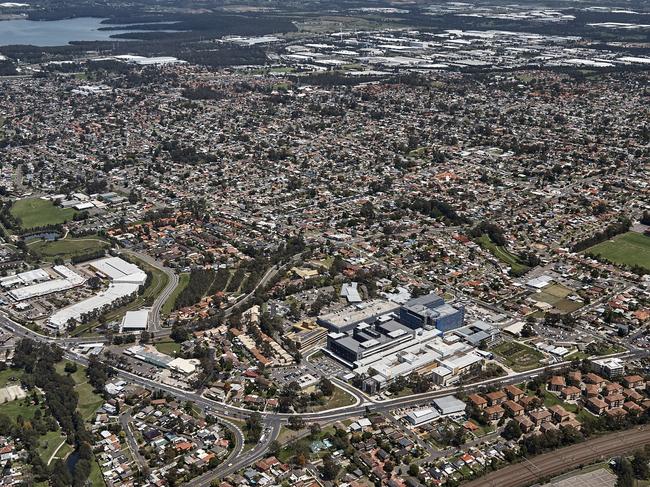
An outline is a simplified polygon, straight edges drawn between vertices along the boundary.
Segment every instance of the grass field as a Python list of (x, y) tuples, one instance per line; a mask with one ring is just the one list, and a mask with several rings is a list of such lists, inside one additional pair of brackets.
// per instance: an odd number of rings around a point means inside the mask
[(570, 313), (582, 307), (582, 303), (567, 299), (569, 295), (574, 294), (573, 290), (560, 284), (554, 283), (556, 284), (550, 284), (542, 289), (541, 292), (533, 293), (530, 297), (536, 301), (550, 304), (558, 311), (562, 313)]
[(109, 243), (97, 238), (80, 238), (82, 239), (69, 238), (51, 241), (38, 240), (28, 244), (30, 250), (36, 253), (40, 258), (51, 261), (57, 258), (69, 259), (75, 256), (87, 254), (102, 249), (106, 249), (110, 247)]
[(170, 342), (165, 342), (155, 343), (155, 348), (160, 352), (171, 356), (175, 356), (180, 350), (180, 344), (172, 341), (168, 341)]
[[(7, 370), (0, 371), (0, 388), (2, 388), (9, 384), (9, 385), (18, 384), (23, 374), (22, 370), (5, 369)], [(16, 381), (12, 381), (11, 378), (17, 379)]]
[[(35, 411), (39, 406), (30, 404), (22, 399), (0, 404), (0, 414), (4, 414), (10, 418), (14, 423), (19, 416), (27, 420), (31, 420), (34, 416)], [(59, 430), (53, 432), (49, 431), (38, 438), (38, 450), (42, 460), (47, 463), (51, 455), (58, 446), (65, 438)]]
[(355, 403), (355, 399), (351, 395), (340, 388), (335, 386), (333, 395), (329, 398), (327, 398), (325, 404), (316, 406), (310, 409), (311, 411), (316, 412), (328, 410), (342, 407), (352, 405)]
[(515, 275), (522, 275), (530, 268), (519, 261), (519, 258), (508, 251), (503, 247), (496, 245), (487, 235), (483, 235), (476, 240), (480, 246), (489, 251), (499, 260), (511, 267), (512, 271)]
[(93, 388), (89, 383), (85, 382), (76, 386), (75, 389), (79, 396), (78, 404), (77, 408), (81, 415), (86, 420), (90, 420), (99, 407), (105, 402), (102, 397), (93, 392)]
[(531, 369), (540, 366), (540, 360), (544, 358), (542, 353), (518, 342), (503, 342), (492, 348), (491, 351), (502, 357), (507, 365), (515, 371), (519, 372)]
[(187, 286), (189, 282), (190, 278), (190, 273), (181, 273), (179, 276), (179, 282), (177, 286), (162, 307), (160, 312), (164, 315), (167, 315), (171, 313), (173, 309), (175, 302), (177, 298), (180, 294)]
[(615, 264), (631, 266), (637, 265), (645, 269), (650, 270), (650, 237), (637, 232), (628, 232), (601, 243), (587, 249), (586, 253), (597, 255)]
[(28, 199), (17, 200), (12, 206), (10, 211), (13, 216), (20, 221), (22, 228), (27, 229), (53, 224), (59, 224), (71, 220), (76, 212), (74, 209), (65, 209), (55, 206), (51, 201), (38, 198), (26, 198)]
[[(79, 396), (77, 408), (84, 419), (87, 420), (91, 419), (96, 410), (102, 405), (104, 401), (102, 397), (93, 392), (93, 388), (87, 381), (85, 373), (86, 368), (80, 365), (78, 365), (76, 373), (70, 374), (76, 385), (75, 389)], [(67, 375), (64, 371), (65, 361), (57, 363), (55, 367), (57, 372), (62, 375)]]

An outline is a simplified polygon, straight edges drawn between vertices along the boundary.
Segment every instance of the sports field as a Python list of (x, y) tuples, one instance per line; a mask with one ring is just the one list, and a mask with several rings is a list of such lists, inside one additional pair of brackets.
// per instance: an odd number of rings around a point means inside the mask
[(615, 264), (631, 266), (637, 265), (645, 269), (650, 270), (650, 237), (640, 233), (634, 232), (629, 232), (615, 236), (609, 240), (596, 245), (586, 250), (586, 253), (598, 255)]
[(70, 208), (65, 209), (55, 206), (51, 201), (38, 198), (28, 198), (15, 201), (10, 210), (11, 214), (19, 221), (22, 228), (27, 229), (49, 225), (58, 224), (72, 220), (76, 210)]
[(95, 251), (108, 248), (110, 245), (106, 242), (98, 238), (87, 237), (79, 239), (68, 238), (52, 241), (39, 240), (28, 244), (29, 248), (41, 258), (45, 260), (53, 260), (57, 258), (68, 259), (80, 255), (89, 254)]

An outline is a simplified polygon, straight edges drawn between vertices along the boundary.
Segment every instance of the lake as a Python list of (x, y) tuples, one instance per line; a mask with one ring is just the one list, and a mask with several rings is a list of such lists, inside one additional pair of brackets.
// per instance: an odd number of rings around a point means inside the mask
[(130, 32), (134, 30), (122, 30), (100, 31), (99, 27), (108, 27), (100, 23), (104, 19), (86, 17), (53, 21), (42, 21), (18, 20), (0, 21), (0, 46), (16, 44), (25, 44), (39, 46), (62, 46), (74, 41), (92, 41), (111, 40), (110, 36), (116, 34), (124, 32)]

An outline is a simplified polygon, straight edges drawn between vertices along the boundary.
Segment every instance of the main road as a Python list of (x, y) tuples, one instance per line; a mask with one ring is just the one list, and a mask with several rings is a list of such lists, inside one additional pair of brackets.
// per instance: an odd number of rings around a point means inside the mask
[[(299, 414), (295, 413), (259, 412), (264, 422), (264, 434), (260, 441), (252, 450), (240, 455), (241, 449), (234, 460), (194, 480), (190, 485), (194, 487), (202, 487), (210, 484), (212, 480), (222, 478), (256, 461), (264, 456), (271, 441), (277, 439), (282, 425), (288, 422), (290, 416), (299, 416), (308, 422), (324, 424), (362, 415), (368, 410), (381, 413), (403, 408), (413, 407), (430, 404), (433, 399), (462, 392), (471, 392), (490, 385), (516, 384), (534, 377), (541, 373), (567, 367), (572, 362), (566, 361), (500, 378), (494, 378), (458, 387), (449, 387), (428, 392), (384, 401), (373, 401), (356, 394), (356, 404), (318, 412)], [(117, 376), (122, 379), (142, 386), (150, 390), (163, 392), (183, 401), (191, 401), (207, 412), (211, 412), (227, 421), (231, 419), (240, 420), (248, 418), (253, 411), (209, 399), (197, 393), (145, 378), (122, 369), (116, 369)], [(39, 334), (22, 326), (0, 313), (0, 324), (18, 336), (44, 342), (61, 344), (65, 346), (69, 346), (65, 339), (57, 339)], [(84, 365), (88, 364), (88, 358), (66, 349), (65, 358)], [(614, 355), (621, 357), (634, 357), (647, 356), (650, 352), (638, 349), (634, 351)]]

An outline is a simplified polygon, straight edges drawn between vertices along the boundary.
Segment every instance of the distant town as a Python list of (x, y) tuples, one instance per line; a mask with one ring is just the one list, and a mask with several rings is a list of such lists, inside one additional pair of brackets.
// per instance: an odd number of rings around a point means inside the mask
[(42, 2), (0, 4), (0, 486), (391, 487), (469, 486), (640, 487), (650, 483), (650, 11), (644, 3), (602, 5), (369, 2), (158, 2)]

